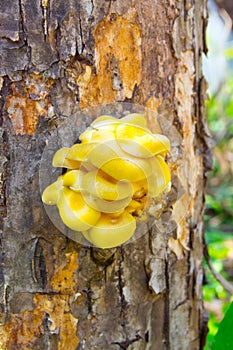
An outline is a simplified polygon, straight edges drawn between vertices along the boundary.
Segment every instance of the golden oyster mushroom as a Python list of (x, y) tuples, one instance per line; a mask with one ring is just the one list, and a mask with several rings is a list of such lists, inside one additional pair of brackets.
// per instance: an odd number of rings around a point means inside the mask
[(136, 157), (149, 158), (153, 157), (153, 156), (161, 153), (166, 154), (170, 149), (170, 143), (167, 137), (163, 135), (157, 134), (153, 134), (149, 131), (144, 128), (138, 126), (127, 124), (121, 124), (116, 127), (116, 139), (122, 150)]
[(89, 229), (95, 225), (99, 219), (101, 214), (100, 212), (88, 206), (88, 205), (83, 199), (83, 195), (79, 192), (75, 192), (65, 186), (60, 193), (60, 195), (57, 204), (59, 211), (60, 216), (65, 225), (71, 229), (75, 231), (85, 231)]
[(89, 206), (94, 209), (101, 212), (106, 213), (112, 214), (117, 213), (124, 209), (130, 203), (131, 197), (131, 196), (118, 200), (105, 200), (98, 197), (95, 197), (89, 193), (85, 191), (81, 191), (84, 200), (88, 205)]
[(131, 182), (135, 180), (135, 181), (139, 181), (146, 178), (148, 176), (152, 173), (152, 168), (150, 164), (143, 160), (138, 160), (138, 161), (130, 159), (115, 158), (115, 159), (110, 160), (101, 166), (101, 170), (105, 172), (117, 180), (125, 180)]
[(112, 124), (119, 125), (123, 123), (125, 124), (127, 123), (138, 126), (142, 127), (149, 132), (152, 132), (147, 128), (147, 124), (146, 120), (142, 114), (134, 113), (130, 114), (129, 114), (119, 119), (116, 118), (111, 116), (105, 115), (103, 115), (94, 120), (91, 124), (91, 127), (95, 129), (98, 129), (104, 126), (107, 126)]
[(83, 161), (85, 162), (82, 162), (80, 166), (80, 170), (84, 171), (85, 172), (98, 171), (98, 168), (92, 164), (92, 163), (88, 161)]
[(82, 162), (71, 159), (67, 159), (66, 157), (70, 149), (70, 148), (65, 147), (60, 149), (55, 153), (55, 154), (53, 158), (52, 165), (55, 167), (63, 167), (69, 169), (78, 169), (81, 163)]
[(136, 228), (136, 221), (134, 217), (127, 212), (125, 212), (117, 218), (112, 219), (109, 215), (103, 214), (102, 213), (101, 217), (94, 227), (88, 231), (82, 233), (85, 238), (96, 246), (100, 248), (110, 248), (115, 247), (124, 243), (132, 237)]
[(123, 209), (117, 212), (112, 213), (108, 213), (108, 214), (112, 219), (117, 218), (123, 214), (125, 209), (127, 208), (123, 208)]
[[(157, 177), (158, 179), (158, 174), (156, 173), (152, 173), (147, 179), (147, 188), (146, 186), (147, 194), (151, 197), (155, 197), (159, 195), (163, 190), (160, 186), (159, 188)], [(161, 175), (160, 172), (159, 175)]]
[(74, 144), (68, 151), (66, 155), (66, 159), (82, 162), (86, 160), (87, 155), (99, 144), (95, 143), (89, 143), (85, 144), (79, 143), (78, 144)]
[(106, 119), (107, 120), (98, 121), (98, 117), (96, 121), (97, 122), (93, 123), (92, 123), (91, 127), (87, 128), (85, 132), (81, 134), (79, 138), (84, 144), (92, 142), (102, 142), (115, 139), (115, 131), (116, 127), (121, 123), (115, 117), (113, 121), (112, 118), (110, 120)]
[(119, 120), (122, 122), (131, 124), (146, 128), (149, 132), (149, 129), (147, 129), (147, 124), (146, 120), (142, 114), (135, 113), (129, 114)]
[[(155, 157), (154, 157), (152, 162), (151, 163), (153, 168), (153, 172), (146, 180), (144, 186), (148, 195), (151, 197), (156, 197), (159, 195), (168, 188), (168, 186), (171, 180), (171, 175), (170, 170), (167, 164), (163, 158), (159, 155)], [(137, 188), (134, 183), (134, 188)]]
[(71, 171), (67, 171), (63, 176), (63, 182), (64, 186), (70, 187), (73, 191), (79, 192), (83, 189), (82, 184), (82, 179), (85, 174), (85, 172), (81, 170), (69, 170)]
[(156, 176), (157, 185), (160, 190), (160, 193), (166, 189), (168, 185), (171, 180), (171, 173), (169, 168), (162, 156), (158, 155), (159, 156), (156, 156), (153, 162), (154, 170), (154, 172)]
[(114, 117), (106, 115), (103, 115), (97, 118), (91, 123), (91, 127), (98, 129), (100, 127), (105, 126), (111, 124), (119, 123), (120, 121), (120, 120)]
[(163, 158), (162, 156), (158, 155), (149, 160), (153, 170), (152, 173), (143, 180), (135, 182), (131, 182), (134, 190), (134, 197), (136, 194), (136, 197), (140, 197), (140, 195), (146, 194), (151, 197), (156, 197), (162, 193), (168, 186), (168, 185), (171, 180), (171, 175), (170, 170), (167, 164)]
[[(164, 191), (168, 184), (170, 180), (168, 182), (168, 176), (165, 176), (161, 170), (161, 165), (160, 165), (158, 160), (153, 160), (154, 165), (153, 168), (154, 172), (144, 180), (138, 182), (132, 183), (134, 190), (134, 196), (138, 198), (140, 198), (140, 196), (147, 195), (151, 197), (156, 197)], [(169, 168), (167, 169), (166, 167), (166, 171), (170, 169)]]
[(133, 199), (132, 199), (129, 204), (126, 208), (126, 212), (127, 211), (131, 214), (137, 210), (141, 209), (142, 206), (141, 203)]
[(93, 151), (88, 154), (87, 159), (90, 162), (95, 166), (103, 171), (113, 178), (119, 181), (121, 180), (125, 180), (130, 182), (135, 181), (139, 181), (144, 179), (152, 173), (152, 167), (151, 163), (144, 159), (133, 157), (128, 155), (120, 149), (116, 141), (113, 140), (106, 143), (102, 143), (95, 147)]
[(45, 188), (42, 195), (42, 200), (45, 204), (50, 205), (56, 205), (61, 191), (63, 187), (63, 176), (59, 176), (57, 180)]
[(123, 181), (118, 182), (114, 179), (102, 171), (98, 170), (89, 172), (83, 176), (82, 181), (82, 185), (88, 192), (94, 196), (98, 197), (105, 200), (120, 200), (127, 197), (132, 196), (133, 192), (132, 186), (129, 182)]
[(101, 143), (97, 144), (93, 149), (87, 156), (86, 161), (90, 162), (92, 164), (97, 168), (99, 169), (103, 163), (104, 164), (107, 161), (114, 158), (119, 157), (116, 151), (114, 150), (113, 145), (114, 141), (107, 141), (109, 142)]
[(102, 115), (94, 120), (91, 124), (91, 126), (97, 128), (102, 126), (105, 125), (113, 123), (129, 123), (134, 125), (138, 125), (144, 127), (146, 127), (147, 126), (146, 119), (145, 119), (143, 114), (136, 113), (132, 113), (125, 116), (120, 119), (107, 115)]
[(147, 193), (148, 186), (148, 182), (146, 177), (145, 179), (141, 180), (142, 181), (132, 182), (133, 190), (134, 195), (136, 192), (140, 192)]
[(117, 125), (116, 132), (116, 137), (120, 139), (122, 138), (126, 138), (139, 137), (143, 136), (146, 134), (152, 134), (152, 132), (145, 126), (138, 125), (133, 123), (125, 123), (127, 122)]
[(146, 127), (146, 121), (142, 114), (133, 113), (126, 116), (121, 119), (114, 118), (114, 117), (106, 115), (102, 115), (92, 122), (91, 126), (80, 136), (80, 140), (84, 143), (93, 142), (99, 141), (98, 142), (110, 140), (115, 140), (115, 131), (117, 126), (123, 123), (127, 123), (139, 125), (149, 132), (151, 131)]
[(105, 115), (98, 117), (80, 137), (82, 143), (74, 145), (70, 148), (64, 147), (56, 152), (53, 159), (53, 167), (65, 167), (69, 170), (56, 181), (46, 188), (42, 196), (44, 202), (51, 205), (57, 204), (61, 218), (66, 226), (73, 230), (82, 232), (86, 239), (98, 247), (103, 248), (109, 248), (117, 246), (127, 241), (133, 234), (136, 228), (136, 222), (135, 217), (141, 217), (143, 210), (148, 204), (151, 197), (156, 197), (168, 188), (171, 177), (170, 171), (164, 159), (165, 155), (170, 151), (170, 142), (164, 135), (154, 134), (146, 127), (146, 120), (142, 114), (132, 113), (120, 119)]

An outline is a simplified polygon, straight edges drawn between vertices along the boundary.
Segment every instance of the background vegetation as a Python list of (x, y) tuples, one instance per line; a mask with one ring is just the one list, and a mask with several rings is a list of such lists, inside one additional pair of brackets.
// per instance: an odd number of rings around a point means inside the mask
[[(213, 170), (209, 178), (206, 200), (205, 224), (206, 230), (205, 237), (208, 247), (208, 251), (215, 270), (231, 282), (233, 282), (233, 237), (232, 233), (233, 219), (233, 122), (233, 78), (231, 73), (216, 95), (210, 97), (206, 104), (207, 108), (207, 115), (210, 129), (214, 139), (215, 145), (213, 149)], [(233, 298), (214, 277), (205, 260), (205, 283), (203, 289), (205, 304), (205, 308), (209, 311), (210, 317), (208, 324), (209, 330), (205, 350), (214, 349), (214, 338), (219, 328), (219, 324), (233, 300)], [(231, 58), (229, 49), (226, 53), (227, 57)], [(233, 349), (233, 336), (231, 336), (232, 340), (231, 347), (228, 349)], [(227, 331), (226, 327), (223, 328)]]

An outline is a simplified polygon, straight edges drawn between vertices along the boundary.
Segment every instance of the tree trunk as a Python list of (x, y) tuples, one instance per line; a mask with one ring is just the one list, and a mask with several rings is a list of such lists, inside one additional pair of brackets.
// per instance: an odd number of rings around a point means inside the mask
[[(1, 0), (0, 7), (1, 66), (0, 73), (2, 139), (0, 197), (2, 266), (0, 290), (1, 319), (0, 334), (0, 348), (5, 350), (24, 349), (68, 349), (189, 350), (202, 348), (203, 307), (202, 302), (203, 213), (205, 181), (205, 173), (208, 167), (208, 133), (204, 117), (205, 84), (201, 69), (201, 58), (205, 45), (206, 1), (147, 0), (143, 1), (55, 0)], [(61, 122), (86, 107), (116, 101), (125, 101), (148, 106), (170, 123), (171, 127), (163, 130), (170, 140), (172, 147), (170, 162), (173, 174), (173, 186), (169, 198), (177, 196), (178, 181), (184, 191), (173, 205), (168, 203), (160, 221), (145, 235), (131, 244), (108, 250), (86, 248), (67, 238), (54, 227), (45, 212), (39, 190), (39, 168), (41, 156), (49, 135)], [(166, 224), (171, 210), (177, 228), (171, 232)], [(152, 116), (148, 121), (151, 129), (156, 130), (156, 120)]]

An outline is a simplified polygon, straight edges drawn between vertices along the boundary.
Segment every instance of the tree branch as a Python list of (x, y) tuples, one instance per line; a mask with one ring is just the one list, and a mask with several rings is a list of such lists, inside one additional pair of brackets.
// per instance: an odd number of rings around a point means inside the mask
[(229, 294), (233, 295), (233, 285), (226, 280), (221, 274), (216, 271), (211, 261), (211, 259), (208, 252), (208, 247), (205, 241), (204, 244), (204, 256), (207, 262), (209, 268), (213, 275), (216, 279), (224, 288)]

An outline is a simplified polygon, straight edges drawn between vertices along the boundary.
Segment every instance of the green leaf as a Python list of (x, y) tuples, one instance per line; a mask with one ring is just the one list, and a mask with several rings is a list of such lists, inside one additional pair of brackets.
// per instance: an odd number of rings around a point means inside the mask
[(233, 328), (233, 304), (232, 302), (224, 318), (220, 324), (219, 329), (215, 337), (213, 344), (212, 350), (232, 350), (233, 348), (233, 336), (232, 332)]

